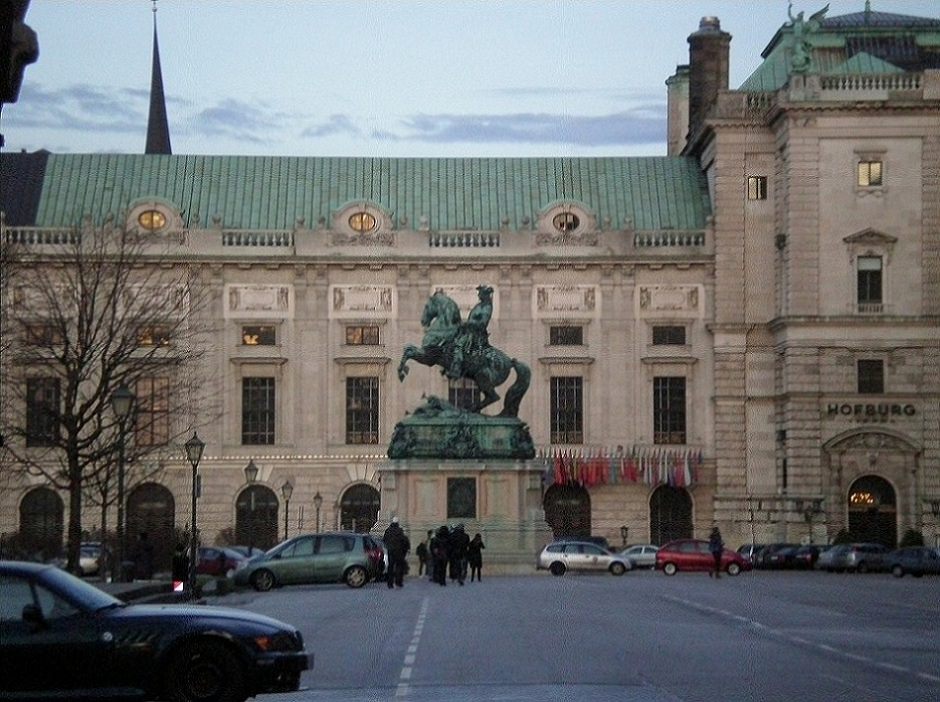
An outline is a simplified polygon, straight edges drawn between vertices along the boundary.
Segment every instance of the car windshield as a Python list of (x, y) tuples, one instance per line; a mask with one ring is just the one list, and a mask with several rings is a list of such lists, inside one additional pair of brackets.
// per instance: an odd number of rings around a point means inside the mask
[(80, 607), (88, 611), (96, 611), (107, 607), (120, 606), (125, 604), (120, 600), (89, 583), (75, 577), (64, 571), (57, 569), (50, 569), (46, 575), (47, 581), (52, 588), (67, 594), (69, 598)]

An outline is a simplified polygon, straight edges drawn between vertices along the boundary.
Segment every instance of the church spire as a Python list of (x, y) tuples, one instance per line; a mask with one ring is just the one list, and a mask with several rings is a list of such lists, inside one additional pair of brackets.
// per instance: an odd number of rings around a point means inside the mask
[(156, 21), (156, 0), (153, 0), (153, 49), (149, 115), (147, 129), (145, 154), (172, 154), (170, 139), (165, 98), (159, 54)]

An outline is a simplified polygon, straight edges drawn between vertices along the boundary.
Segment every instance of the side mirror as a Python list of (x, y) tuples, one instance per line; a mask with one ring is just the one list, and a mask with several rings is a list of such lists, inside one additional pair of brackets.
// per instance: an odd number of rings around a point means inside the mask
[(34, 604), (26, 604), (22, 611), (22, 620), (26, 623), (38, 627), (44, 625), (45, 621), (44, 617), (40, 608)]

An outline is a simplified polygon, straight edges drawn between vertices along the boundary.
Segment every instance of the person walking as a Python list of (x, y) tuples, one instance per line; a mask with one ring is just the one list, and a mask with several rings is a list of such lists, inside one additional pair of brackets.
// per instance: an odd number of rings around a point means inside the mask
[(720, 531), (716, 525), (712, 530), (709, 539), (709, 549), (714, 559), (714, 571), (709, 571), (709, 575), (720, 579), (721, 564), (724, 546)]
[(428, 545), (429, 538), (421, 541), (415, 550), (419, 561), (419, 568), (418, 575), (420, 576), (424, 574), (426, 570), (430, 573)]
[(399, 518), (395, 516), (384, 533), (383, 538), (388, 553), (389, 565), (389, 571), (386, 577), (387, 586), (390, 590), (396, 586), (402, 589), (406, 565), (406, 556), (410, 549), (410, 541), (399, 525)]
[(470, 570), (470, 581), (473, 582), (475, 576), (480, 583), (482, 580), (482, 551), (485, 547), (480, 533), (477, 533), (470, 542), (467, 548), (467, 559)]
[(451, 535), (449, 555), (450, 563), (450, 576), (452, 580), (457, 580), (459, 585), (463, 586), (465, 581), (467, 548), (470, 542), (469, 536), (465, 532), (463, 524), (458, 524)]
[(442, 586), (446, 586), (447, 568), (449, 553), (449, 534), (446, 526), (441, 526), (432, 539), (429, 546), (431, 554), (432, 563), (433, 581)]

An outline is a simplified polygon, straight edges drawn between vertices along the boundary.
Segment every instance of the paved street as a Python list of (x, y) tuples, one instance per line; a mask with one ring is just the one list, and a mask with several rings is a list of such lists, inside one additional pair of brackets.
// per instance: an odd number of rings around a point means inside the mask
[(655, 572), (632, 572), (621, 578), (596, 575), (493, 577), (483, 582), (443, 588), (411, 576), (402, 590), (390, 591), (381, 583), (356, 591), (340, 586), (295, 587), (266, 593), (241, 592), (211, 601), (271, 615), (298, 625), (316, 658), (315, 669), (304, 675), (304, 692), (270, 697), (271, 702), (320, 701), (429, 700), (646, 700), (650, 701), (739, 700), (846, 700), (925, 701), (940, 699), (940, 578), (758, 572), (715, 581), (702, 574), (681, 574), (671, 578)]

